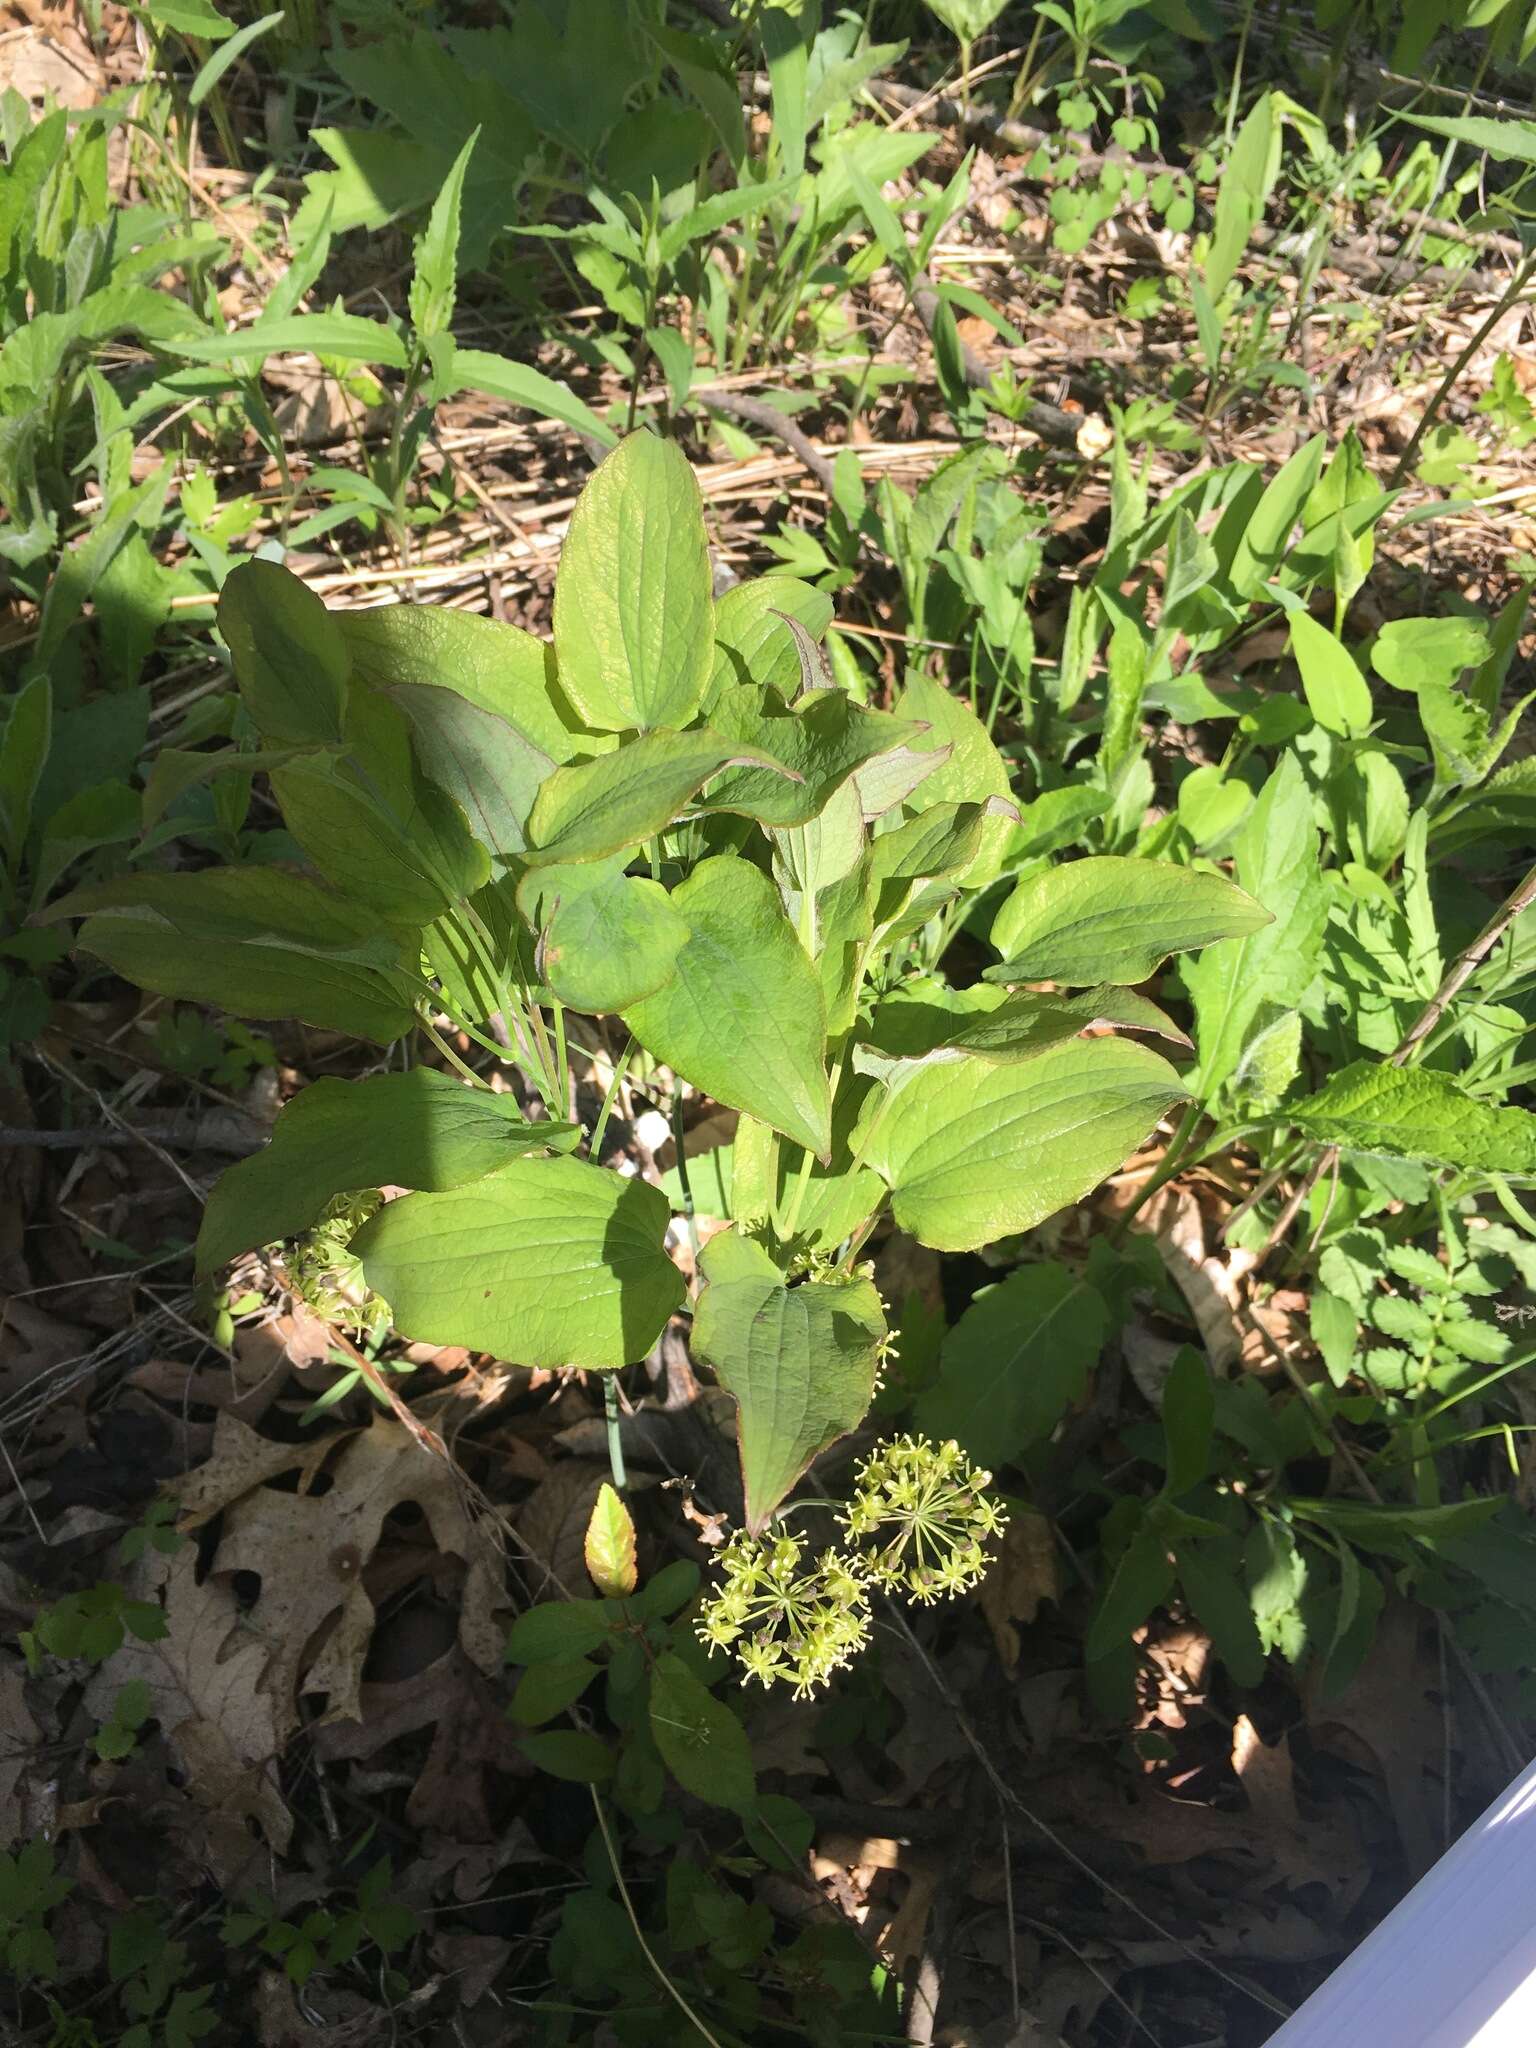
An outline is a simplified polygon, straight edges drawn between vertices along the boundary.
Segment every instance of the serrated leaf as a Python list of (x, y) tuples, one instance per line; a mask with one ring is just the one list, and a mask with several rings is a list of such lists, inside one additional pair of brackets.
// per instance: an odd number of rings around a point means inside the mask
[(604, 1481), (594, 1503), (584, 1539), (584, 1558), (589, 1576), (601, 1595), (611, 1598), (623, 1598), (634, 1592), (638, 1581), (636, 1529), (626, 1505), (612, 1486)]
[(318, 1220), (330, 1200), (340, 1192), (389, 1186), (441, 1192), (482, 1179), (521, 1154), (537, 1150), (570, 1150), (580, 1135), (576, 1124), (528, 1124), (512, 1097), (471, 1088), (433, 1069), (418, 1068), (352, 1082), (324, 1078), (300, 1092), (279, 1115), (266, 1148), (226, 1170), (210, 1196), (197, 1240), (198, 1270), (207, 1272), (248, 1249), (298, 1235)]
[(1251, 1029), (1267, 1003), (1294, 1010), (1316, 971), (1327, 912), (1310, 797), (1297, 756), (1288, 750), (1270, 776), (1236, 839), (1236, 875), (1248, 894), (1270, 913), (1271, 921), (1244, 937), (1218, 943), (1180, 968), (1194, 1002), (1200, 1060), (1195, 1092), (1204, 1102), (1237, 1072)]
[(486, 1182), (453, 1193), (408, 1195), (377, 1212), (351, 1241), (370, 1285), (391, 1303), (399, 1328), (424, 1341), (466, 1345), (528, 1366), (613, 1369), (643, 1357), (683, 1297), (683, 1280), (663, 1248), (670, 1210), (659, 1190), (582, 1161), (518, 1159)]
[(791, 1289), (775, 1270), (731, 1276), (729, 1254), (736, 1232), (713, 1238), (700, 1259), (706, 1282), (695, 1309), (692, 1348), (739, 1403), (738, 1429), (748, 1528), (758, 1533), (816, 1456), (856, 1427), (869, 1408), (886, 1324), (878, 1293), (868, 1280), (809, 1282)]
[(1251, 933), (1270, 923), (1271, 914), (1226, 877), (1155, 861), (1098, 855), (1034, 873), (1022, 879), (995, 919), (991, 939), (1006, 960), (985, 972), (991, 982), (1055, 981), (1071, 984), (1109, 983), (1127, 986), (1145, 980), (1168, 955)]
[(1438, 1070), (1357, 1061), (1332, 1077), (1322, 1089), (1286, 1110), (1296, 1127), (1322, 1144), (1420, 1161), (1426, 1165), (1512, 1173), (1536, 1172), (1536, 1114), (1519, 1107), (1497, 1107), (1467, 1092), (1452, 1076)]
[(892, 1188), (895, 1220), (925, 1243), (941, 1250), (968, 1250), (1029, 1227), (1085, 1195), (1143, 1142), (1164, 1112), (1187, 1095), (1175, 1071), (1159, 1056), (1136, 1044), (1104, 1036), (1060, 1044), (1019, 1065), (999, 1066), (970, 1056), (895, 1079), (867, 1143), (866, 1160)]
[(784, 914), (772, 882), (746, 860), (715, 856), (701, 862), (671, 896), (672, 907), (689, 925), (690, 936), (675, 958), (671, 979), (661, 990), (623, 1013), (645, 1049), (716, 1100), (760, 1118), (821, 1158), (828, 1156), (831, 1139), (824, 1014), (819, 979)]
[(1072, 1404), (1082, 1396), (1103, 1342), (1106, 1318), (1103, 1301), (1094, 1289), (1058, 1262), (1025, 1265), (979, 1294), (943, 1339), (938, 1381), (919, 1397), (914, 1413), (919, 1426), (935, 1440), (956, 1439), (973, 1459), (989, 1468), (1005, 1464), (1048, 1436)]
[(639, 430), (606, 457), (577, 500), (560, 559), (554, 607), (554, 637), (562, 686), (582, 718), (598, 731), (684, 727), (700, 708), (713, 657), (712, 581), (698, 485), (679, 447)]

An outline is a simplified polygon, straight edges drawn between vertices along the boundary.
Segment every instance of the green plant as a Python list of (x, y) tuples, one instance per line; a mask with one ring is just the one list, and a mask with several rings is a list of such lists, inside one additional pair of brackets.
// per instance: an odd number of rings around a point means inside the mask
[(354, 1906), (338, 1912), (327, 1906), (316, 1907), (298, 1921), (286, 1919), (271, 1900), (254, 1899), (224, 1918), (221, 1937), (228, 1949), (250, 1945), (281, 1962), (286, 1977), (301, 1988), (319, 1968), (345, 1966), (371, 1945), (387, 1959), (409, 1944), (421, 1930), (417, 1916), (389, 1894), (394, 1875), (388, 1858), (379, 1858), (357, 1883)]
[[(820, 594), (779, 578), (712, 597), (697, 489), (678, 451), (642, 433), (610, 455), (580, 499), (561, 561), (552, 652), (529, 636), (457, 615), (407, 610), (332, 616), (286, 571), (257, 561), (230, 575), (220, 621), (277, 800), (316, 877), (235, 868), (135, 876), (77, 891), (49, 915), (85, 916), (80, 946), (164, 996), (211, 998), (247, 1017), (293, 1016), (385, 1044), (416, 1029), (449, 1065), (315, 1085), (282, 1115), (270, 1149), (224, 1175), (198, 1239), (201, 1268), (311, 1227), (334, 1198), (394, 1183), (418, 1191), (375, 1211), (348, 1242), (407, 1334), (497, 1350), (524, 1363), (611, 1371), (643, 1356), (684, 1297), (660, 1192), (598, 1166), (613, 1084), (589, 1132), (572, 1120), (571, 1055), (595, 1060), (605, 1014), (671, 1076), (675, 1115), (685, 1084), (738, 1111), (728, 1232), (703, 1251), (694, 1350), (738, 1400), (748, 1529), (760, 1533), (811, 1460), (866, 1413), (887, 1335), (884, 1308), (859, 1254), (886, 1209), (925, 1243), (954, 1251), (1028, 1228), (1094, 1186), (1186, 1091), (1168, 1062), (1131, 1038), (1081, 1036), (1093, 1017), (1166, 1033), (1158, 1011), (1123, 992), (1169, 953), (1256, 930), (1269, 916), (1216, 872), (1108, 858), (1030, 874), (1010, 903), (1005, 959), (987, 971), (987, 1011), (937, 981), (945, 935), (1006, 872), (1017, 819), (1006, 766), (971, 709), (917, 672), (888, 714), (828, 686), (814, 641), (830, 614)], [(541, 1118), (491, 1088), (438, 1031), (436, 1017), (482, 1053), (516, 1069)], [(1086, 991), (1073, 997), (1007, 992), (1047, 978)], [(904, 1000), (904, 983), (921, 968), (922, 999)]]

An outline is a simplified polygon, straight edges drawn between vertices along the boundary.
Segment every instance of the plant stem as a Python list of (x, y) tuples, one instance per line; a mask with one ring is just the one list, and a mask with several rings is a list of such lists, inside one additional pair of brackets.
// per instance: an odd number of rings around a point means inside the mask
[(589, 1787), (598, 1825), (616, 1885), (638, 1945), (647, 1962), (660, 1983), (709, 2048), (722, 2048), (722, 2044), (708, 2028), (666, 1973), (648, 1944), (635, 1911), (621, 1868), (601, 1801), (596, 1789)]
[(428, 1019), (418, 1016), (418, 1027), (431, 1041), (443, 1056), (472, 1086), (490, 1092), (489, 1083), (472, 1069), (457, 1052), (438, 1032)]
[(1426, 434), (1464, 370), (1503, 316), (1519, 301), (1536, 270), (1536, 253), (1524, 261), (1515, 272), (1508, 287), (1449, 367), (1422, 414), (1388, 481), (1387, 489), (1395, 489), (1409, 473)]
[(1165, 1151), (1159, 1165), (1143, 1184), (1121, 1215), (1115, 1233), (1116, 1242), (1122, 1239), (1131, 1221), (1145, 1205), (1177, 1172), (1187, 1153), (1195, 1131), (1205, 1112), (1199, 1100), (1191, 1100)]
[(607, 1445), (612, 1481), (616, 1491), (623, 1493), (628, 1485), (622, 1444), (616, 1375), (610, 1371), (603, 1375), (604, 1407)]
[(614, 1069), (612, 1078), (604, 1096), (589, 1145), (588, 1156), (596, 1163), (601, 1164), (601, 1148), (612, 1109), (636, 1047), (636, 1040), (631, 1035)]

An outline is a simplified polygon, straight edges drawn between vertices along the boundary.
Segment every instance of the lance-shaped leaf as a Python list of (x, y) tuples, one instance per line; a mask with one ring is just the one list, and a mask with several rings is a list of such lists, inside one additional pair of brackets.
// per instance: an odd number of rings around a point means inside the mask
[(783, 912), (772, 882), (742, 858), (706, 858), (672, 894), (671, 905), (688, 923), (690, 936), (675, 958), (671, 979), (655, 994), (624, 1012), (631, 1029), (646, 1050), (719, 1102), (754, 1115), (825, 1160), (830, 1150), (831, 1134), (823, 999), (818, 976)]
[(1154, 1035), (1188, 1050), (1191, 1041), (1157, 1005), (1129, 990), (1107, 985), (1075, 995), (1021, 994), (979, 1008), (979, 1014), (959, 1012), (937, 1003), (892, 1000), (878, 1007), (869, 1040), (880, 1053), (903, 1058), (968, 1055), (1000, 1065), (1029, 1059), (1053, 1045), (1080, 1036), (1093, 1024), (1106, 1023)]
[(582, 720), (601, 732), (685, 726), (699, 710), (713, 658), (712, 580), (698, 484), (680, 448), (642, 430), (631, 435), (603, 461), (577, 500), (561, 555), (554, 606), (554, 637), (561, 683)]
[(692, 1348), (737, 1400), (739, 1443), (749, 1530), (759, 1532), (816, 1456), (858, 1425), (869, 1406), (886, 1325), (879, 1295), (870, 1281), (810, 1282), (791, 1288), (760, 1248), (730, 1232), (713, 1239), (700, 1258), (706, 1282), (695, 1309)]
[(531, 865), (594, 860), (639, 843), (669, 825), (709, 778), (730, 762), (749, 761), (778, 781), (794, 774), (760, 751), (705, 728), (686, 732), (654, 731), (634, 739), (613, 752), (556, 769), (540, 790), (530, 818), (528, 860)]
[(1472, 1095), (1451, 1076), (1439, 1070), (1357, 1062), (1330, 1078), (1319, 1092), (1288, 1108), (1286, 1114), (1309, 1137), (1353, 1150), (1415, 1160), (1434, 1166), (1520, 1174), (1536, 1172), (1536, 1114), (1517, 1106), (1497, 1107)]
[(218, 608), (218, 627), (231, 653), (236, 681), (253, 723), (266, 743), (279, 745), (324, 745), (341, 739), (351, 663), (338, 626), (321, 599), (288, 570), (268, 561), (252, 560), (236, 566), (225, 581)]
[(401, 968), (419, 947), (380, 931), (376, 918), (360, 913), (312, 881), (268, 868), (251, 867), (139, 876), (77, 892), (49, 907), (50, 918), (90, 912), (77, 942), (131, 982), (173, 999), (205, 1001), (234, 1016), (259, 1019), (288, 1017), (387, 1044), (414, 1024), (412, 988)]
[(1272, 914), (1226, 878), (1169, 863), (1101, 855), (1034, 872), (1021, 880), (994, 920), (991, 943), (1007, 957), (985, 973), (991, 982), (1055, 981), (1070, 984), (1134, 984), (1147, 978), (1168, 955), (1251, 933), (1270, 923)]
[(773, 688), (749, 684), (724, 691), (710, 713), (712, 731), (738, 741), (743, 752), (756, 753), (782, 765), (779, 773), (752, 765), (728, 769), (713, 781), (699, 807), (749, 815), (771, 829), (796, 827), (816, 817), (863, 763), (920, 739), (927, 729), (921, 720), (904, 720), (860, 706), (840, 690), (815, 690), (790, 708)]
[(370, 1286), (389, 1301), (400, 1329), (423, 1341), (466, 1345), (527, 1366), (614, 1369), (643, 1357), (684, 1295), (682, 1278), (663, 1247), (670, 1209), (660, 1190), (587, 1163), (564, 1158), (517, 1159), (485, 1181), (451, 1192), (410, 1194), (377, 1212), (351, 1241)]
[(305, 1089), (279, 1114), (268, 1146), (225, 1171), (209, 1200), (198, 1237), (197, 1264), (205, 1272), (254, 1247), (294, 1236), (313, 1225), (336, 1194), (391, 1185), (441, 1192), (484, 1178), (524, 1152), (571, 1149), (580, 1134), (575, 1124), (527, 1123), (512, 1097), (469, 1088), (453, 1077), (425, 1067), (351, 1082), (325, 1078)]
[(688, 923), (672, 906), (665, 889), (655, 881), (640, 877), (606, 874), (592, 863), (596, 886), (566, 891), (559, 899), (546, 928), (539, 956), (545, 981), (558, 998), (572, 1008), (594, 1014), (620, 1011), (658, 991), (670, 977), (676, 955), (691, 935)]
[(973, 1057), (900, 1072), (871, 1109), (865, 1158), (892, 1189), (895, 1220), (921, 1241), (939, 1250), (969, 1250), (1032, 1226), (1086, 1194), (1138, 1147), (1167, 1109), (1187, 1096), (1177, 1074), (1163, 1059), (1140, 1045), (1107, 1036), (1060, 1043), (1017, 1065), (998, 1065)]

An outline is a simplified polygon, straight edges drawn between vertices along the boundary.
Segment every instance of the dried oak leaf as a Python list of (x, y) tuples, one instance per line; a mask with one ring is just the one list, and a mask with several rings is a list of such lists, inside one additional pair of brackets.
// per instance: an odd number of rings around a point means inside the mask
[(229, 1582), (215, 1576), (198, 1583), (196, 1553), (188, 1546), (168, 1557), (150, 1550), (130, 1569), (126, 1583), (132, 1598), (161, 1606), (167, 1631), (162, 1639), (149, 1643), (131, 1635), (98, 1669), (87, 1688), (86, 1705), (100, 1720), (110, 1719), (120, 1688), (135, 1681), (149, 1689), (149, 1716), (158, 1722), (198, 1804), (211, 1819), (256, 1817), (273, 1849), (286, 1849), (293, 1823), (277, 1790), (272, 1766), (286, 1736), (273, 1696), (260, 1685), (268, 1660), (265, 1644), (246, 1627)]
[[(360, 1718), (360, 1676), (374, 1626), (374, 1605), (364, 1581), (391, 1512), (410, 1503), (421, 1510), (438, 1552), (463, 1560), (464, 1578), (459, 1597), (459, 1642), (472, 1663), (487, 1673), (499, 1667), (504, 1629), (497, 1616), (505, 1604), (498, 1560), (474, 1521), (453, 1466), (433, 1456), (393, 1417), (377, 1416), (366, 1429), (325, 1438), (318, 1446), (273, 1446), (227, 1413), (218, 1419), (214, 1457), (180, 1484), (181, 1498), (194, 1525), (223, 1510), (223, 1526), (212, 1574), (253, 1573), (261, 1586), (244, 1625), (268, 1650), (261, 1690), (271, 1698), (283, 1739), (299, 1725), (299, 1694), (326, 1694), (324, 1721)], [(284, 1470), (298, 1470), (301, 1491), (280, 1491), (261, 1482)], [(330, 1483), (324, 1494), (310, 1491), (322, 1469)]]
[(1019, 1624), (1031, 1624), (1043, 1600), (1057, 1601), (1060, 1589), (1055, 1544), (1049, 1519), (1030, 1508), (1013, 1507), (999, 1551), (981, 1587), (978, 1598), (1004, 1668), (1011, 1676), (1018, 1668), (1021, 1644)]

